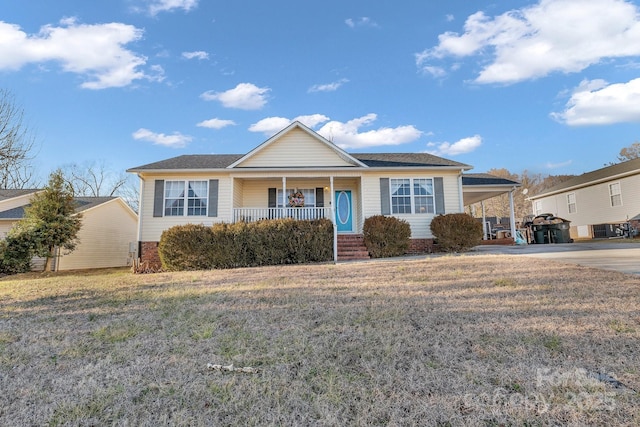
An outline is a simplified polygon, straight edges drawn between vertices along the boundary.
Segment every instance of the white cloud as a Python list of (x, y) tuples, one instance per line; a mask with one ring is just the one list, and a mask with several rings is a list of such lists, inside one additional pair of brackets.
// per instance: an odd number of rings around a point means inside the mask
[(77, 23), (74, 18), (66, 18), (57, 26), (49, 25), (43, 26), (37, 34), (26, 34), (19, 26), (0, 21), (0, 70), (17, 70), (28, 64), (40, 64), (50, 62), (59, 63), (64, 71), (83, 76), (86, 81), (80, 86), (89, 89), (99, 89), (128, 86), (138, 79), (158, 81), (164, 78), (161, 68), (150, 69), (151, 73), (147, 74), (141, 68), (146, 64), (147, 58), (123, 47), (141, 39), (143, 31), (133, 26), (120, 23), (114, 23), (87, 25)]
[(609, 84), (603, 80), (584, 80), (574, 91), (566, 105), (565, 111), (559, 113), (552, 113), (551, 117), (570, 126), (593, 125), (604, 125), (627, 122), (640, 122), (640, 77), (625, 83)]
[(350, 80), (344, 78), (334, 82), (326, 84), (320, 84), (311, 86), (308, 90), (309, 93), (318, 92), (330, 92), (335, 91), (341, 87), (341, 86)]
[(318, 114), (297, 117), (292, 120), (281, 117), (272, 117), (263, 119), (251, 126), (249, 130), (253, 132), (262, 132), (270, 136), (281, 130), (294, 121), (299, 121), (312, 129), (322, 123), (326, 123), (316, 132), (342, 148), (362, 148), (378, 146), (397, 145), (412, 142), (419, 138), (424, 133), (410, 125), (400, 126), (393, 128), (384, 127), (366, 131), (361, 131), (362, 127), (371, 125), (378, 117), (372, 113), (365, 116), (351, 120), (347, 122), (332, 121), (326, 116)]
[(149, 2), (148, 10), (151, 15), (154, 16), (161, 12), (165, 11), (169, 12), (175, 9), (181, 9), (187, 12), (197, 7), (199, 0), (153, 0)]
[(160, 145), (173, 148), (180, 148), (185, 147), (188, 143), (192, 141), (192, 136), (184, 135), (178, 132), (168, 135), (161, 133), (156, 133), (144, 128), (140, 128), (132, 134), (132, 135), (135, 140), (140, 140), (150, 142), (156, 145)]
[(568, 161), (557, 163), (546, 162), (545, 167), (548, 169), (556, 169), (566, 167), (572, 164), (572, 160), (568, 160)]
[(475, 136), (463, 138), (458, 141), (453, 143), (445, 142), (431, 142), (426, 145), (429, 147), (437, 147), (434, 149), (428, 150), (425, 152), (439, 156), (454, 156), (471, 152), (477, 149), (482, 143), (482, 138), (478, 135), (473, 135)]
[(203, 51), (194, 51), (192, 52), (184, 52), (183, 51), (182, 56), (187, 59), (195, 59), (204, 60), (209, 58), (209, 54), (207, 52)]
[(342, 148), (364, 148), (377, 146), (398, 145), (416, 141), (423, 133), (411, 125), (399, 126), (394, 128), (384, 127), (361, 132), (361, 128), (372, 124), (377, 118), (377, 114), (371, 113), (362, 117), (351, 120), (344, 123), (337, 121), (331, 121), (323, 125), (318, 131), (318, 133)]
[(455, 20), (455, 19), (454, 15), (450, 14), (447, 14), (445, 17), (445, 18), (447, 22), (451, 22)]
[(233, 120), (225, 120), (216, 118), (212, 118), (198, 123), (196, 126), (214, 129), (221, 129), (225, 127), (237, 125)]
[(271, 136), (278, 132), (292, 123), (298, 121), (310, 128), (313, 128), (320, 124), (329, 120), (329, 117), (319, 114), (314, 114), (312, 115), (307, 115), (299, 116), (293, 119), (290, 119), (282, 117), (271, 117), (263, 119), (253, 124), (249, 127), (249, 131), (254, 132), (260, 132), (266, 134), (267, 136)]
[(269, 88), (260, 88), (251, 83), (240, 83), (235, 88), (222, 92), (218, 92), (208, 91), (201, 94), (201, 98), (207, 101), (218, 100), (225, 108), (233, 108), (247, 110), (257, 110), (262, 108), (267, 102), (267, 95), (270, 90)]
[(345, 20), (345, 24), (351, 28), (362, 27), (372, 27), (377, 28), (380, 26), (374, 21), (370, 19), (372, 18), (366, 17), (361, 17), (356, 19), (350, 18)]
[(511, 83), (542, 77), (554, 72), (572, 73), (580, 71), (605, 59), (640, 56), (640, 12), (637, 6), (626, 0), (540, 0), (537, 4), (517, 10), (512, 10), (496, 17), (489, 17), (480, 11), (468, 17), (464, 25), (464, 33), (445, 32), (439, 36), (439, 44), (435, 47), (416, 54), (416, 63), (420, 68), (433, 67), (435, 62), (451, 57), (459, 57), (492, 55), (492, 61), (484, 67), (476, 79), (477, 83)]

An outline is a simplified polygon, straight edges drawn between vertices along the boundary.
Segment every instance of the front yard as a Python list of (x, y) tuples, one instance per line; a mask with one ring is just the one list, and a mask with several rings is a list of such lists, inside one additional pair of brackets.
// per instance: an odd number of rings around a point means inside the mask
[[(550, 262), (542, 268), (523, 257), (479, 256), (441, 257), (331, 265), (299, 265), (214, 271), (135, 275), (122, 271), (42, 277), (27, 276), (3, 278), (0, 285), (0, 425), (550, 425), (636, 425), (640, 420), (640, 281), (639, 277)], [(246, 372), (207, 368), (208, 364), (255, 368)]]

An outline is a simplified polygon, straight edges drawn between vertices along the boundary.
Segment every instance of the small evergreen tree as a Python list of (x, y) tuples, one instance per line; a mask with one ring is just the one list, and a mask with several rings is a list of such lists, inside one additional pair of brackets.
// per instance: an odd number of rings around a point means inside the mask
[(42, 191), (35, 194), (31, 200), (30, 205), (25, 208), (25, 216), (10, 230), (10, 235), (15, 236), (29, 235), (32, 240), (33, 254), (47, 258), (45, 270), (50, 270), (52, 258), (56, 247), (72, 252), (77, 244), (77, 234), (81, 227), (81, 215), (75, 213), (75, 209), (73, 189), (65, 180), (61, 171), (57, 171), (51, 174), (47, 185)]

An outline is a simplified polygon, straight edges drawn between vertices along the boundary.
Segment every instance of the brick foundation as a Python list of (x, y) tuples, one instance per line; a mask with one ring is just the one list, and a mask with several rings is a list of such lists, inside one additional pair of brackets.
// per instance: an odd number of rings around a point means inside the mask
[(410, 245), (407, 254), (417, 254), (434, 253), (434, 246), (433, 239), (410, 239)]
[(140, 258), (141, 264), (148, 268), (155, 270), (159, 270), (161, 267), (161, 263), (158, 251), (159, 242), (140, 242)]

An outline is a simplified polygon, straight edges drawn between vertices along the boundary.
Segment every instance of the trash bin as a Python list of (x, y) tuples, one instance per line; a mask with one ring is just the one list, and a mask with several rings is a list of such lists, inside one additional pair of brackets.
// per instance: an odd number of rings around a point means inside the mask
[(532, 225), (532, 229), (534, 237), (534, 242), (537, 244), (545, 244), (549, 243), (549, 239), (548, 226), (547, 224), (535, 224), (537, 225)]
[(564, 221), (566, 222), (555, 224), (550, 224), (548, 225), (550, 232), (551, 243), (572, 243), (572, 240), (570, 236), (570, 221)]

